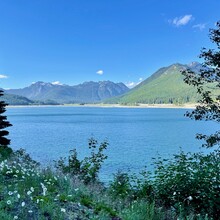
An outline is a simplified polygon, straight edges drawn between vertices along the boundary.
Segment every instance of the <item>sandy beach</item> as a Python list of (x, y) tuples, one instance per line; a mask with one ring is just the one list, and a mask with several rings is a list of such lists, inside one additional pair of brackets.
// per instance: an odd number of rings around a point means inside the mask
[(193, 109), (197, 106), (196, 105), (195, 103), (189, 104), (176, 105), (174, 104), (146, 104), (130, 105), (112, 104), (106, 104), (101, 103), (97, 104), (82, 104), (84, 105), (78, 104), (73, 104), (55, 105), (10, 105), (6, 107), (9, 108), (17, 108), (28, 107), (32, 108), (39, 107), (89, 107), (106, 108), (178, 108), (189, 109)]

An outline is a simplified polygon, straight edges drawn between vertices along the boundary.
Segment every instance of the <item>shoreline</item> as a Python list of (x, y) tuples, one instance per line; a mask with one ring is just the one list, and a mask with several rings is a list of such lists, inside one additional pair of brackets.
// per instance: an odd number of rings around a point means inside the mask
[(105, 108), (164, 108), (183, 109), (192, 109), (196, 108), (196, 104), (183, 104), (179, 105), (171, 104), (146, 104), (130, 105), (112, 104), (105, 104), (99, 103), (101, 104), (82, 104), (84, 105), (78, 104), (72, 104), (54, 105), (8, 105), (7, 108), (25, 108), (48, 107), (85, 107), (90, 108), (88, 107)]

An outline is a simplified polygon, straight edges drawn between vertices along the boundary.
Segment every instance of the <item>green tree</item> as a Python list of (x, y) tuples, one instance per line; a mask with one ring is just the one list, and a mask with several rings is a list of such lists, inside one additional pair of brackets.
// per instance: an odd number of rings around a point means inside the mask
[[(184, 81), (188, 84), (196, 87), (197, 91), (201, 96), (199, 103), (196, 108), (196, 109), (191, 112), (187, 112), (185, 115), (193, 119), (198, 120), (215, 121), (213, 122), (220, 123), (220, 20), (216, 24), (216, 29), (210, 29), (210, 33), (209, 37), (213, 44), (215, 44), (215, 49), (210, 49), (202, 48), (201, 53), (199, 57), (204, 59), (203, 68), (198, 72), (194, 72), (188, 69), (182, 72), (185, 77)], [(199, 139), (204, 139), (205, 141), (204, 147), (210, 147), (217, 146), (219, 149), (220, 143), (220, 132), (219, 130), (215, 133), (210, 135), (198, 134), (197, 137)]]
[[(3, 115), (2, 115), (6, 110), (6, 108), (4, 108), (8, 105), (3, 101), (0, 101), (0, 145), (1, 147), (6, 146), (8, 146), (10, 143), (10, 139), (6, 138), (5, 135), (6, 137), (9, 133), (8, 131), (4, 130), (6, 128), (10, 126), (12, 126), (7, 120), (7, 116)], [(3, 96), (3, 92), (4, 91), (0, 90), (0, 97)]]

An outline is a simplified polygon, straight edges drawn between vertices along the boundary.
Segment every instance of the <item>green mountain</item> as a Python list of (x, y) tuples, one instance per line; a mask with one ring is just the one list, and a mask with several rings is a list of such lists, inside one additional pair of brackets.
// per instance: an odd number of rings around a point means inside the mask
[(0, 101), (5, 101), (7, 104), (12, 105), (29, 105), (34, 103), (33, 101), (25, 97), (17, 95), (4, 93), (4, 94), (0, 99)]
[(37, 100), (43, 102), (48, 102), (49, 99), (51, 103), (52, 102), (61, 103), (61, 104), (66, 103), (94, 103), (99, 102), (105, 99), (120, 95), (130, 90), (122, 83), (116, 83), (109, 81), (94, 82), (90, 81), (91, 82), (85, 82), (81, 84), (73, 86), (41, 82), (37, 82), (27, 87), (20, 89), (12, 89), (5, 91), (6, 93), (20, 95), (32, 100)]
[(169, 66), (161, 68), (152, 75), (137, 86), (126, 93), (118, 97), (113, 98), (106, 101), (106, 103), (131, 104), (145, 103), (148, 104), (164, 104), (162, 103), (180, 104), (190, 102), (195, 103), (199, 98), (196, 92), (195, 88), (184, 83), (183, 78), (181, 71), (187, 68), (191, 68), (192, 70), (197, 71), (202, 68), (201, 64), (194, 62), (189, 65), (185, 65), (177, 63)]

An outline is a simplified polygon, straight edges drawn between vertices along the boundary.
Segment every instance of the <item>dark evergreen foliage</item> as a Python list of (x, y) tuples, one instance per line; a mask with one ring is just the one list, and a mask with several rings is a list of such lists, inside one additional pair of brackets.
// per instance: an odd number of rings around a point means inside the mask
[[(10, 126), (12, 126), (7, 120), (7, 116), (3, 115), (2, 114), (6, 111), (5, 107), (8, 105), (3, 101), (0, 101), (0, 146), (6, 146), (10, 144), (10, 140), (9, 139), (4, 136), (6, 136), (10, 133), (9, 132), (5, 130), (4, 129)], [(0, 97), (3, 96), (3, 92), (4, 91), (0, 90)]]
[[(191, 112), (187, 112), (185, 115), (193, 119), (198, 120), (215, 121), (213, 122), (220, 123), (220, 20), (216, 24), (216, 29), (210, 29), (210, 39), (215, 45), (215, 49), (209, 49), (203, 48), (199, 57), (204, 59), (203, 67), (197, 74), (189, 69), (182, 72), (185, 77), (184, 81), (188, 84), (196, 87), (197, 91), (202, 97), (199, 102), (199, 104), (196, 109)], [(205, 147), (220, 146), (220, 131), (216, 131), (216, 133), (208, 136), (209, 135), (198, 134), (197, 137), (199, 139), (204, 139), (206, 142)]]

